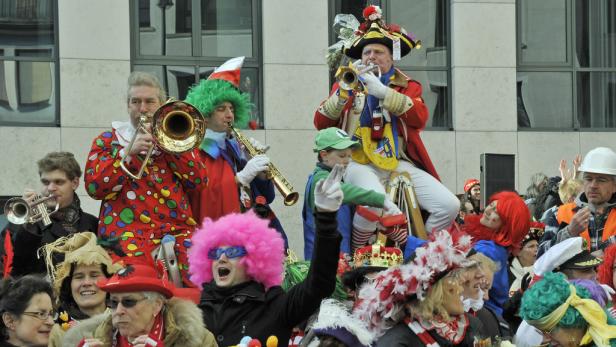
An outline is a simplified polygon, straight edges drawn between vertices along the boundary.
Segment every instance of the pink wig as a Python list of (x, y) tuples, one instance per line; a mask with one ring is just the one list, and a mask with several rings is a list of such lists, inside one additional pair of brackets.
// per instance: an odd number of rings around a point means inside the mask
[(210, 282), (213, 278), (212, 267), (212, 261), (208, 257), (209, 251), (220, 246), (243, 246), (248, 253), (240, 261), (246, 268), (247, 275), (253, 280), (264, 285), (266, 289), (282, 284), (284, 253), (284, 241), (276, 230), (268, 227), (268, 221), (257, 217), (252, 211), (243, 214), (235, 213), (224, 216), (214, 222), (210, 218), (206, 219), (201, 227), (192, 235), (192, 246), (188, 249), (189, 271), (191, 275), (190, 280), (200, 287), (204, 283)]

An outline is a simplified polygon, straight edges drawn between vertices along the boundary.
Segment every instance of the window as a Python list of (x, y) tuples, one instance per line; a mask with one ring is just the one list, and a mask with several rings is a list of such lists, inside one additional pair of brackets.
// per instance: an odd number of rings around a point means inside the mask
[(0, 2), (0, 125), (9, 125), (59, 126), (58, 112), (59, 96), (57, 35), (55, 22), (57, 7), (57, 2), (52, 0), (5, 0)]
[(599, 129), (616, 127), (616, 28), (616, 7), (612, 0), (518, 0), (517, 5), (518, 28), (517, 53), (518, 57), (517, 82), (518, 114), (518, 125), (520, 129)]
[[(362, 23), (362, 10), (369, 5), (378, 5), (382, 8), (385, 22), (399, 24), (423, 43), (420, 49), (414, 50), (400, 61), (394, 62), (395, 66), (409, 76), (422, 84), (423, 90), (423, 96), (430, 113), (428, 127), (435, 129), (452, 129), (450, 80), (451, 82), (450, 65), (449, 34), (449, 19), (450, 1), (444, 0), (415, 0), (411, 2), (388, 0), (335, 0), (332, 5), (330, 19), (330, 28), (336, 14), (343, 13), (353, 14)], [(336, 33), (330, 29), (330, 45), (336, 42)], [(333, 70), (331, 82), (333, 82)]]
[(214, 69), (230, 58), (240, 56), (246, 57), (241, 74), (240, 88), (245, 92), (250, 93), (251, 101), (254, 105), (253, 118), (263, 129), (262, 103), (260, 89), (262, 83), (260, 34), (261, 30), (261, 3), (257, 0), (135, 0), (131, 1), (132, 54), (133, 69), (152, 73), (158, 76), (169, 95), (183, 100), (192, 85), (209, 76)]

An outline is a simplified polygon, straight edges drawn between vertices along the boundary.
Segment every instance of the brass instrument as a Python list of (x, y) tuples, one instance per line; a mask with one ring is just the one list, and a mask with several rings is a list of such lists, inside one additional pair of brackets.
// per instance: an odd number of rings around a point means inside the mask
[(176, 257), (175, 250), (176, 239), (173, 235), (167, 234), (161, 240), (159, 246), (152, 251), (152, 256), (155, 261), (162, 261), (163, 263), (169, 279), (174, 285), (177, 288), (182, 288), (183, 284), (181, 276)]
[[(421, 212), (413, 186), (412, 181), (408, 173), (404, 173), (392, 172), (387, 187), (388, 197), (393, 201), (406, 216), (407, 223), (406, 227), (408, 232), (421, 239), (427, 239), (427, 235)], [(386, 236), (379, 233), (378, 239), (383, 242), (387, 241)]]
[(53, 213), (57, 212), (59, 208), (59, 204), (56, 202), (55, 206), (49, 206), (48, 202), (55, 199), (54, 195), (46, 196), (42, 196), (37, 194), (31, 202), (22, 198), (12, 198), (7, 201), (4, 207), (4, 213), (7, 217), (8, 221), (14, 224), (22, 224), (27, 223), (31, 224), (40, 221), (46, 226), (52, 224), (50, 217)]
[(340, 88), (349, 91), (353, 91), (360, 92), (364, 90), (364, 87), (360, 80), (359, 76), (364, 73), (374, 70), (379, 71), (379, 78), (380, 76), (380, 71), (378, 66), (371, 64), (360, 70), (356, 66), (351, 63), (347, 66), (343, 66), (339, 67), (335, 75), (335, 77), (338, 81)]
[[(293, 187), (290, 183), (271, 162), (268, 165), (267, 177), (272, 180), (275, 186), (284, 198), (284, 204), (287, 206), (292, 206), (299, 200), (299, 193), (295, 191)], [(231, 125), (228, 126), (231, 133), (240, 144), (244, 147), (251, 158), (255, 156), (263, 153), (255, 148), (246, 137)]]
[[(140, 179), (148, 163), (153, 151), (156, 146), (169, 153), (182, 153), (193, 149), (199, 146), (205, 134), (206, 125), (204, 116), (193, 106), (183, 101), (179, 101), (170, 99), (153, 113), (151, 117), (147, 114), (141, 114), (140, 118), (139, 125), (131, 141), (125, 150), (126, 155), (119, 164), (127, 174), (134, 179)], [(131, 151), (135, 140), (139, 133), (148, 132), (147, 127), (151, 122), (152, 128), (152, 135), (155, 142), (148, 150), (141, 166), (137, 174), (132, 173), (125, 165), (125, 159)]]

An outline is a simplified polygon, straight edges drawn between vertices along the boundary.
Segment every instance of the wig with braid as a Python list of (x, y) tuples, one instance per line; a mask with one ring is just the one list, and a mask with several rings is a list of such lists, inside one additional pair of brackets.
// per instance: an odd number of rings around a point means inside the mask
[(208, 258), (208, 252), (223, 245), (232, 246), (241, 246), (245, 248), (247, 253), (240, 261), (246, 268), (246, 274), (253, 280), (264, 285), (266, 289), (281, 285), (283, 276), (284, 248), (284, 241), (276, 230), (268, 227), (268, 220), (260, 219), (251, 211), (243, 214), (235, 213), (226, 215), (214, 222), (210, 219), (205, 219), (204, 224), (192, 235), (192, 246), (188, 249), (189, 271), (191, 275), (190, 280), (198, 286), (213, 280), (212, 265), (212, 260)]
[(529, 232), (531, 218), (530, 213), (524, 201), (517, 193), (508, 191), (502, 191), (491, 196), (488, 203), (497, 201), (496, 210), (502, 222), (502, 225), (499, 230), (493, 230), (481, 224), (480, 221), (482, 215), (467, 215), (462, 230), (472, 236), (474, 241), (483, 240), (491, 240), (500, 245), (508, 248), (512, 251), (518, 250), (521, 246), (523, 239)]

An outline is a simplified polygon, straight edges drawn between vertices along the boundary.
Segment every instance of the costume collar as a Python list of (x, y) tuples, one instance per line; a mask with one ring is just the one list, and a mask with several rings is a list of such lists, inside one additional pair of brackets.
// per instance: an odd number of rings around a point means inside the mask
[(401, 71), (399, 69), (395, 68), (394, 67), (394, 71), (395, 69), (393, 77), (390, 80), (389, 84), (405, 88), (406, 86), (407, 88), (408, 83), (411, 79)]
[(447, 322), (435, 318), (435, 319), (428, 321), (419, 318), (418, 322), (426, 331), (433, 330), (440, 336), (454, 345), (459, 344), (464, 338), (469, 324), (469, 320), (466, 314), (462, 314)]
[(112, 121), (112, 127), (115, 131), (119, 144), (123, 147), (127, 147), (134, 135), (136, 130), (130, 121)]

